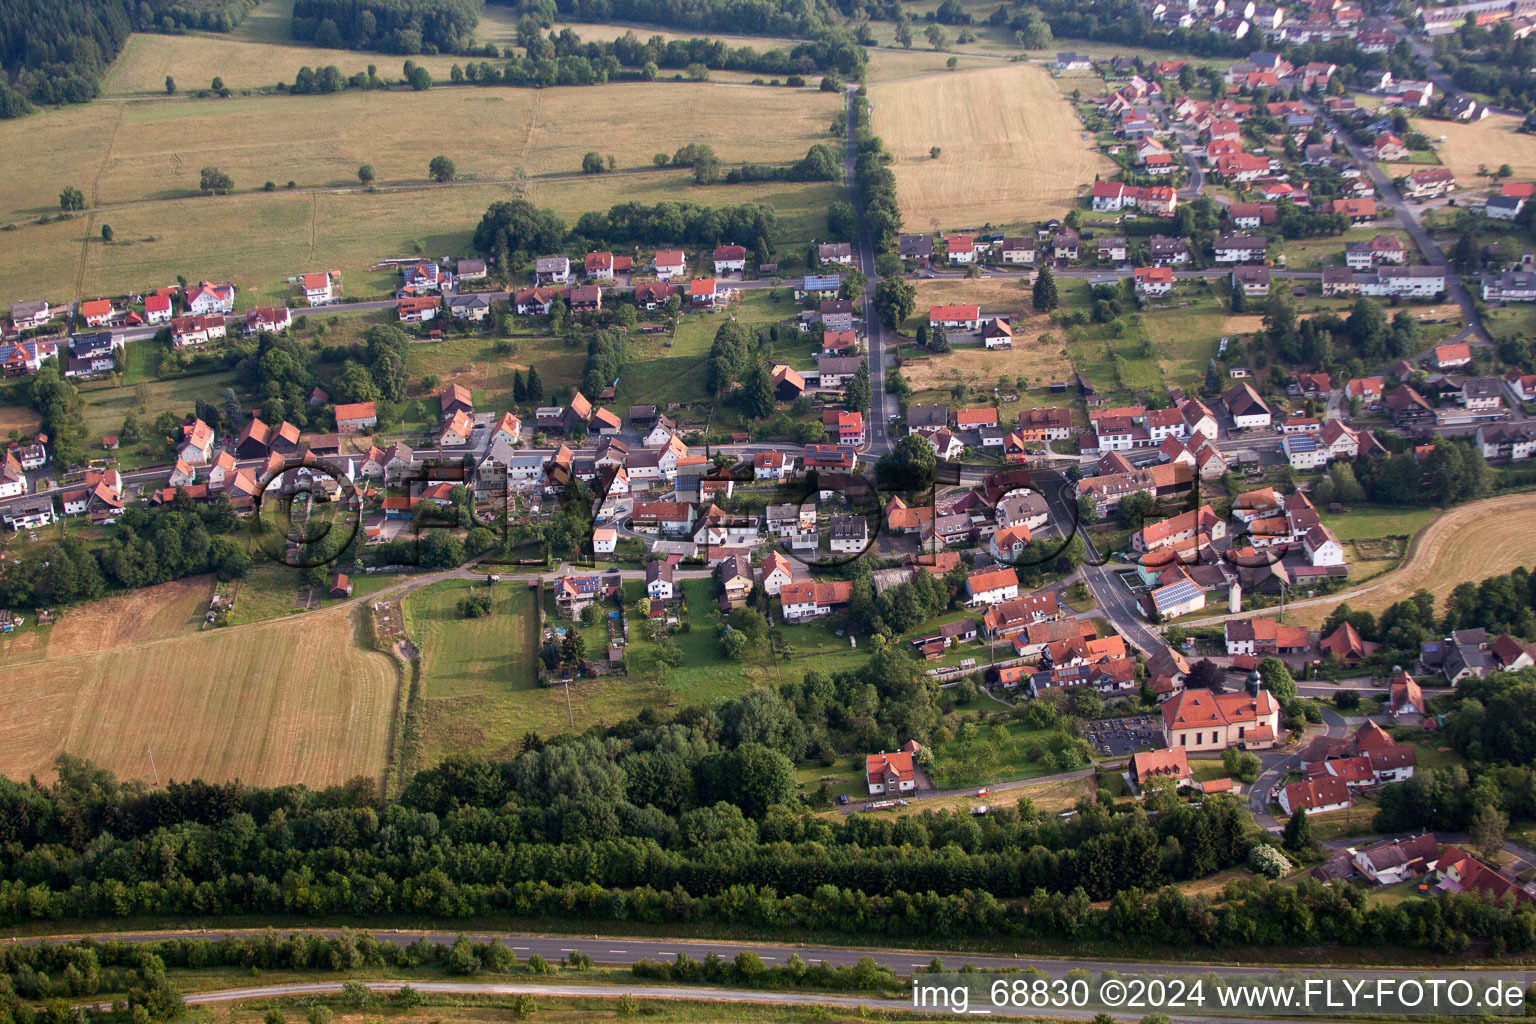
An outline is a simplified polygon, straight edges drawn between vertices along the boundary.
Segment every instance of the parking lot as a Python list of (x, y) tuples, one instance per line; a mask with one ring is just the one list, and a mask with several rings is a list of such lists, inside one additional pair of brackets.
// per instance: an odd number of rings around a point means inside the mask
[(1162, 744), (1161, 728), (1156, 716), (1139, 716), (1130, 718), (1100, 720), (1087, 723), (1084, 728), (1085, 737), (1099, 755), (1127, 756), (1142, 747), (1151, 746), (1156, 747)]

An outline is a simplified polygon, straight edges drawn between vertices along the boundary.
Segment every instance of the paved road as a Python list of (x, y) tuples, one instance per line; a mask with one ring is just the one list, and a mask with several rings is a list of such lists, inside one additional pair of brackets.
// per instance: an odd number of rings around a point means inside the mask
[[(1427, 264), (1446, 269), (1447, 295), (1460, 306), (1467, 329), (1463, 333), (1484, 344), (1489, 341), (1472, 297), (1461, 284), (1460, 277), (1449, 267), (1447, 258), (1420, 222), (1420, 210), (1405, 198), (1389, 177), (1361, 146), (1354, 142), (1348, 133), (1335, 124), (1338, 136), (1353, 159), (1365, 168), (1376, 189), (1378, 205), (1394, 210), (1401, 224), (1421, 251)], [(1331, 121), (1325, 111), (1314, 105), (1313, 110), (1322, 119)]]
[[(1301, 751), (1292, 753), (1278, 752), (1259, 755), (1264, 765), (1263, 771), (1248, 792), (1250, 810), (1257, 824), (1272, 832), (1280, 831), (1281, 825), (1268, 809), (1268, 794), (1288, 770), (1300, 768)], [(1346, 735), (1349, 726), (1344, 718), (1327, 706), (1322, 706), (1325, 728), (1324, 735), (1337, 738)]]
[[(1150, 628), (1142, 617), (1130, 592), (1114, 574), (1112, 563), (1106, 562), (1087, 533), (1083, 532), (1082, 537), (1087, 548), (1087, 555), (1081, 569), (1082, 575), (1101, 612), (1144, 656), (1151, 657), (1169, 647), (1159, 633)], [(1077, 521), (1070, 480), (1058, 470), (1039, 475), (1052, 519), (1061, 536), (1069, 536)]]
[[(630, 987), (621, 985), (508, 982), (426, 981), (363, 981), (374, 992), (392, 993), (407, 985), (418, 993), (490, 996), (525, 995), (548, 998), (595, 998), (616, 999), (625, 993), (647, 1000), (790, 1006), (818, 1006), (866, 1014), (867, 1010), (926, 1013), (951, 1019), (965, 1012), (949, 1005), (913, 1006), (913, 998), (891, 999), (862, 995), (837, 995), (819, 992), (749, 990), (640, 983)], [(341, 993), (343, 982), (312, 982), (261, 986), (196, 993), (183, 997), (189, 1006)], [(978, 999), (967, 1000), (969, 1014), (1038, 1018), (1041, 1011), (1032, 1007), (982, 1005)], [(1051, 1009), (1051, 1018), (1088, 1019), (1098, 1016), (1094, 1010)], [(1211, 1017), (1169, 1016), (1176, 1024), (1210, 1024)], [(1258, 1024), (1270, 1018), (1222, 1016), (1222, 1020)], [(1119, 1019), (1130, 1021), (1142, 1016), (1138, 1013), (1122, 1013)], [(97, 1010), (110, 1010), (110, 1004), (86, 1004)], [(1364, 976), (1364, 972), (1337, 972), (1339, 976)], [(1315, 1024), (1340, 1024), (1314, 1017)], [(1380, 977), (1379, 970), (1368, 977)]]
[(857, 85), (850, 84), (846, 91), (848, 132), (845, 176), (853, 207), (861, 225), (858, 243), (860, 268), (867, 280), (863, 294), (864, 321), (871, 386), (871, 408), (864, 450), (876, 458), (894, 448), (894, 442), (889, 433), (894, 398), (885, 391), (884, 336), (883, 326), (875, 312), (874, 292), (879, 280), (876, 273), (873, 237), (863, 221), (862, 199), (855, 183), (855, 112)]
[[(700, 961), (712, 952), (727, 960), (744, 951), (754, 952), (770, 965), (780, 965), (796, 954), (807, 962), (850, 967), (866, 956), (904, 976), (919, 968), (926, 969), (934, 958), (941, 958), (951, 970), (969, 962), (982, 969), (1033, 968), (1055, 976), (1074, 970), (1131, 972), (1201, 964), (1201, 973), (1240, 974), (1253, 969), (1213, 951), (1208, 959), (1199, 954), (1159, 961), (1087, 960), (1030, 956), (984, 955), (940, 948), (914, 949), (866, 948), (780, 943), (755, 943), (724, 940), (666, 939), (601, 936), (555, 936), (471, 930), (465, 933), (475, 943), (499, 939), (521, 959), (537, 954), (554, 963), (578, 950), (591, 956), (595, 963), (627, 965), (644, 958), (671, 960), (680, 952)], [(72, 936), (22, 937), (12, 940), (26, 944), (55, 943), (74, 938), (141, 944), (172, 938), (200, 938), (209, 940), (267, 934), (265, 929), (215, 929), (158, 932), (88, 933)], [(452, 944), (459, 933), (384, 929), (368, 930), (377, 941), (407, 945), (421, 938), (435, 943)], [(336, 928), (277, 929), (283, 935), (302, 934), (334, 938), (342, 933)], [(1331, 970), (1306, 962), (1307, 970)], [(1341, 976), (1363, 973), (1344, 969)], [(333, 984), (327, 991), (339, 991), (340, 982)], [(613, 993), (617, 990), (604, 985), (602, 992)], [(804, 994), (784, 993), (802, 998)]]

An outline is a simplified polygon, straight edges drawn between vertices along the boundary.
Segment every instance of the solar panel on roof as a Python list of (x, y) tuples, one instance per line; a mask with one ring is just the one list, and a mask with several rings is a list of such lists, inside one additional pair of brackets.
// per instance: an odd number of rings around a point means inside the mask
[(1154, 602), (1160, 607), (1177, 605), (1198, 598), (1202, 593), (1198, 586), (1191, 581), (1183, 580), (1153, 592)]

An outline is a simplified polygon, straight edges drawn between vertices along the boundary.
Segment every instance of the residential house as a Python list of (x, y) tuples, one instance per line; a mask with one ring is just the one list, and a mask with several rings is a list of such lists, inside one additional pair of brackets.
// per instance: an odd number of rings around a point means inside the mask
[(454, 318), (476, 322), (484, 320), (489, 313), (491, 307), (490, 300), (482, 294), (471, 293), (453, 295), (448, 300), (447, 309)]
[(200, 419), (194, 418), (192, 422), (182, 425), (182, 443), (178, 451), (179, 457), (190, 465), (204, 465), (210, 460), (214, 441), (214, 434), (211, 428)]
[(377, 418), (375, 403), (371, 402), (340, 404), (335, 407), (335, 418), (338, 431), (345, 433), (354, 433), (366, 431), (376, 426)]
[(869, 547), (869, 530), (867, 521), (862, 516), (834, 516), (831, 521), (829, 532), (829, 548), (835, 554), (861, 554)]
[(915, 740), (909, 740), (900, 751), (888, 754), (884, 752), (867, 756), (865, 772), (869, 796), (890, 796), (913, 792), (917, 788), (914, 755), (922, 748)]
[(326, 305), (336, 299), (336, 279), (340, 277), (328, 271), (301, 274), (300, 283), (304, 291), (306, 300), (310, 306)]
[(1148, 243), (1149, 255), (1156, 267), (1188, 265), (1192, 258), (1187, 239), (1153, 234)]
[(645, 594), (653, 601), (669, 601), (680, 594), (680, 589), (675, 582), (675, 565), (670, 559), (657, 559), (647, 563), (645, 573)]
[(1134, 285), (1137, 295), (1146, 298), (1154, 298), (1168, 295), (1173, 290), (1174, 280), (1171, 266), (1155, 266), (1153, 267), (1138, 267), (1134, 269)]
[(851, 581), (834, 581), (830, 582), (797, 582), (782, 586), (779, 594), (784, 618), (788, 621), (799, 621), (824, 616), (841, 607), (846, 607), (851, 597)]
[(1455, 190), (1455, 180), (1452, 171), (1442, 166), (1415, 171), (1407, 175), (1403, 191), (1409, 197), (1420, 200), (1437, 197)]
[(548, 315), (554, 302), (563, 298), (565, 289), (543, 287), (520, 288), (514, 292), (512, 302), (518, 315)]
[(963, 304), (931, 306), (929, 313), (929, 326), (968, 332), (975, 332), (981, 328), (980, 306)]
[(1529, 302), (1536, 301), (1536, 273), (1522, 270), (1511, 270), (1500, 273), (1483, 275), (1481, 281), (1481, 293), (1484, 300), (1491, 302)]
[(1341, 778), (1329, 776), (1321, 778), (1309, 779), (1289, 784), (1281, 788), (1278, 798), (1278, 802), (1283, 812), (1289, 816), (1303, 810), (1309, 814), (1343, 810), (1352, 806), (1353, 800), (1346, 782)]
[(570, 280), (570, 262), (568, 258), (563, 256), (546, 256), (535, 259), (535, 282), (541, 284), (567, 284)]
[(1228, 619), (1224, 624), (1225, 647), (1228, 655), (1264, 655), (1305, 653), (1311, 646), (1309, 631), (1303, 626), (1287, 626), (1270, 617)]
[(1247, 265), (1234, 267), (1231, 273), (1231, 285), (1234, 290), (1241, 289), (1245, 297), (1260, 297), (1269, 295), (1271, 281), (1271, 270), (1266, 266), (1258, 266)]
[(217, 285), (204, 281), (194, 287), (190, 285), (186, 290), (186, 308), (191, 315), (232, 314), (234, 309), (236, 290), (232, 284), (223, 284)]
[(422, 323), (434, 320), (441, 305), (440, 297), (432, 295), (423, 296), (405, 296), (396, 300), (396, 311), (398, 320), (403, 323)]
[(1137, 787), (1142, 787), (1153, 778), (1166, 778), (1174, 782), (1175, 786), (1185, 786), (1194, 782), (1187, 758), (1187, 752), (1182, 746), (1156, 750), (1138, 752), (1132, 755), (1130, 766), (1130, 774)]
[(1435, 347), (1432, 354), (1431, 361), (1434, 368), (1443, 372), (1467, 366), (1472, 362), (1471, 347), (1465, 342), (1443, 344)]
[(679, 250), (658, 250), (653, 261), (653, 268), (659, 281), (666, 282), (676, 277), (683, 276), (686, 272), (686, 257), (684, 252)]
[(602, 286), (595, 284), (585, 284), (571, 287), (568, 291), (567, 298), (568, 307), (572, 313), (593, 312), (600, 311), (602, 307)]
[(171, 338), (173, 347), (179, 349), (226, 337), (226, 322), (224, 316), (219, 314), (202, 316), (189, 316), (176, 318), (171, 321)]
[(47, 300), (26, 300), (11, 304), (10, 310), (12, 326), (16, 331), (32, 330), (43, 326), (53, 317)]
[(1222, 401), (1233, 418), (1235, 426), (1239, 429), (1250, 429), (1268, 427), (1271, 422), (1271, 412), (1252, 387), (1245, 382), (1241, 382), (1223, 394)]
[(819, 305), (819, 311), (822, 324), (825, 329), (834, 331), (845, 330), (851, 331), (853, 327), (853, 304), (850, 300), (829, 299), (822, 301)]
[(1018, 597), (1018, 579), (1014, 568), (1001, 566), (976, 571), (968, 575), (965, 583), (966, 603), (971, 608), (982, 604), (996, 605)]
[(1009, 321), (1001, 317), (994, 317), (986, 321), (982, 331), (982, 339), (986, 350), (1011, 349), (1013, 345), (1013, 331)]
[(1393, 885), (1425, 874), (1435, 863), (1439, 855), (1439, 846), (1434, 834), (1423, 834), (1412, 838), (1380, 841), (1352, 852), (1351, 862), (1362, 875), (1376, 885)]
[(1034, 239), (1029, 237), (1004, 237), (997, 246), (1000, 262), (1005, 265), (1031, 265), (1035, 262), (1036, 254), (1036, 243)]
[(724, 276), (731, 273), (744, 273), (746, 258), (746, 248), (738, 245), (721, 245), (716, 247), (713, 253), (713, 261), (715, 276)]
[(1220, 263), (1240, 263), (1263, 262), (1267, 255), (1267, 240), (1261, 236), (1239, 235), (1218, 236), (1213, 244), (1215, 262)]

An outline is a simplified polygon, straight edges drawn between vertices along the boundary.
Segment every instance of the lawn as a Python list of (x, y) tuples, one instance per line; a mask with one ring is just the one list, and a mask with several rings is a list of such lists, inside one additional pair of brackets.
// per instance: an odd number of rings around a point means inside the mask
[[(771, 293), (760, 291), (747, 293), (727, 310), (681, 317), (671, 348), (664, 347), (663, 335), (634, 335), (629, 345), (630, 356), (620, 377), (614, 405), (622, 410), (633, 404), (678, 404), (692, 408), (700, 422), (709, 416), (712, 403), (706, 389), (708, 353), (719, 328), (732, 317), (754, 332), (796, 315), (799, 309), (788, 289), (776, 289)], [(819, 344), (820, 333), (812, 332), (804, 337), (778, 344), (773, 356), (780, 359), (779, 346), (795, 365), (807, 370), (816, 366), (810, 354)], [(747, 425), (733, 406), (715, 406), (713, 424), (726, 428)]]
[(1169, 382), (1190, 389), (1202, 383), (1208, 362), (1214, 356), (1225, 325), (1226, 313), (1220, 300), (1195, 282), (1181, 282), (1174, 296), (1178, 301), (1189, 301), (1191, 305), (1147, 312), (1143, 315), (1145, 329), (1156, 348), (1160, 367)]
[(1419, 258), (1416, 247), (1411, 238), (1405, 231), (1395, 229), (1366, 227), (1350, 230), (1341, 235), (1333, 235), (1310, 238), (1284, 240), (1280, 251), (1283, 255), (1286, 268), (1292, 270), (1302, 270), (1345, 265), (1345, 247), (1352, 242), (1368, 241), (1380, 234), (1398, 238), (1410, 255), (1409, 263), (1418, 262)]
[[(597, 147), (621, 168), (650, 168), (653, 155), (688, 142), (710, 143), (723, 161), (785, 161), (800, 158), (811, 144), (827, 141), (827, 128), (843, 101), (836, 94), (784, 89), (745, 89), (707, 83), (638, 82), (537, 90), (506, 87), (449, 88), (422, 92), (348, 91), (331, 95), (174, 99), (84, 107), (98, 113), (46, 112), (19, 124), (0, 125), (0, 142), (17, 162), (0, 195), (0, 214), (57, 206), (60, 167), (71, 167), (95, 205), (197, 195), (199, 168), (217, 165), (242, 190), (259, 189), (265, 180), (304, 186), (356, 186), (358, 165), (372, 163), (379, 185), (427, 183), (427, 163), (436, 153), (451, 156), (461, 178), (499, 181), (529, 176), (579, 173), (583, 154)], [(658, 107), (690, 110), (686, 129), (635, 112)], [(774, 124), (773, 132), (741, 132), (741, 124)], [(44, 182), (16, 180), (47, 169)]]
[[(902, 374), (916, 392), (931, 389), (947, 391), (958, 382), (989, 392), (1004, 375), (1012, 381), (1009, 391), (1015, 390), (1020, 375), (1033, 387), (1068, 379), (1073, 368), (1064, 355), (1061, 330), (1030, 307), (1029, 290), (1014, 281), (992, 280), (940, 280), (917, 282), (917, 314), (903, 327), (908, 335), (914, 334), (919, 323), (925, 321), (929, 306), (950, 303), (976, 303), (984, 314), (1005, 314), (1011, 317), (1015, 340), (1013, 348), (989, 350), (978, 344), (953, 345), (948, 353), (936, 354), (911, 347), (903, 350)], [(1004, 415), (1017, 410), (1012, 403), (1004, 407)], [(1061, 400), (1044, 404), (1064, 404)]]
[(1336, 514), (1325, 512), (1321, 513), (1323, 521), (1344, 541), (1399, 536), (1412, 536), (1439, 514), (1440, 510), (1431, 508), (1408, 509), (1356, 506), (1348, 512)]
[[(538, 623), (533, 597), (522, 580), (487, 588), (483, 583), (455, 580), (432, 585), (413, 592), (405, 601), (406, 626), (420, 652), (423, 697), (429, 701), (441, 701), (449, 706), (470, 703), (459, 698), (489, 698), (496, 703), (519, 699), (536, 688), (537, 672)], [(459, 602), (475, 590), (488, 590), (493, 600), (491, 615), (469, 620), (459, 611)], [(432, 751), (432, 737), (428, 737), (429, 752), (441, 754), (443, 750)], [(501, 737), (502, 742), (517, 737)]]
[[(911, 230), (951, 229), (995, 222), (1034, 220), (1063, 214), (1098, 175), (1110, 175), (1115, 166), (1085, 139), (1080, 121), (1045, 69), (1023, 63), (877, 86), (869, 89), (874, 127), (895, 159), (893, 166), (905, 226)], [(931, 146), (941, 149), (938, 159), (930, 158)]]
[[(103, 435), (117, 435), (129, 411), (134, 412), (144, 427), (146, 435), (153, 435), (151, 424), (155, 417), (167, 410), (183, 415), (192, 413), (198, 397), (221, 406), (226, 389), (233, 388), (244, 398), (244, 388), (239, 385), (234, 370), (166, 380), (117, 385), (105, 380), (80, 384), (80, 392), (85, 402), (84, 411), (87, 443), (95, 446)], [(147, 436), (143, 444), (135, 448), (124, 448), (117, 453), (121, 465), (126, 469), (136, 465), (169, 464), (173, 459), (169, 448), (153, 436)]]

